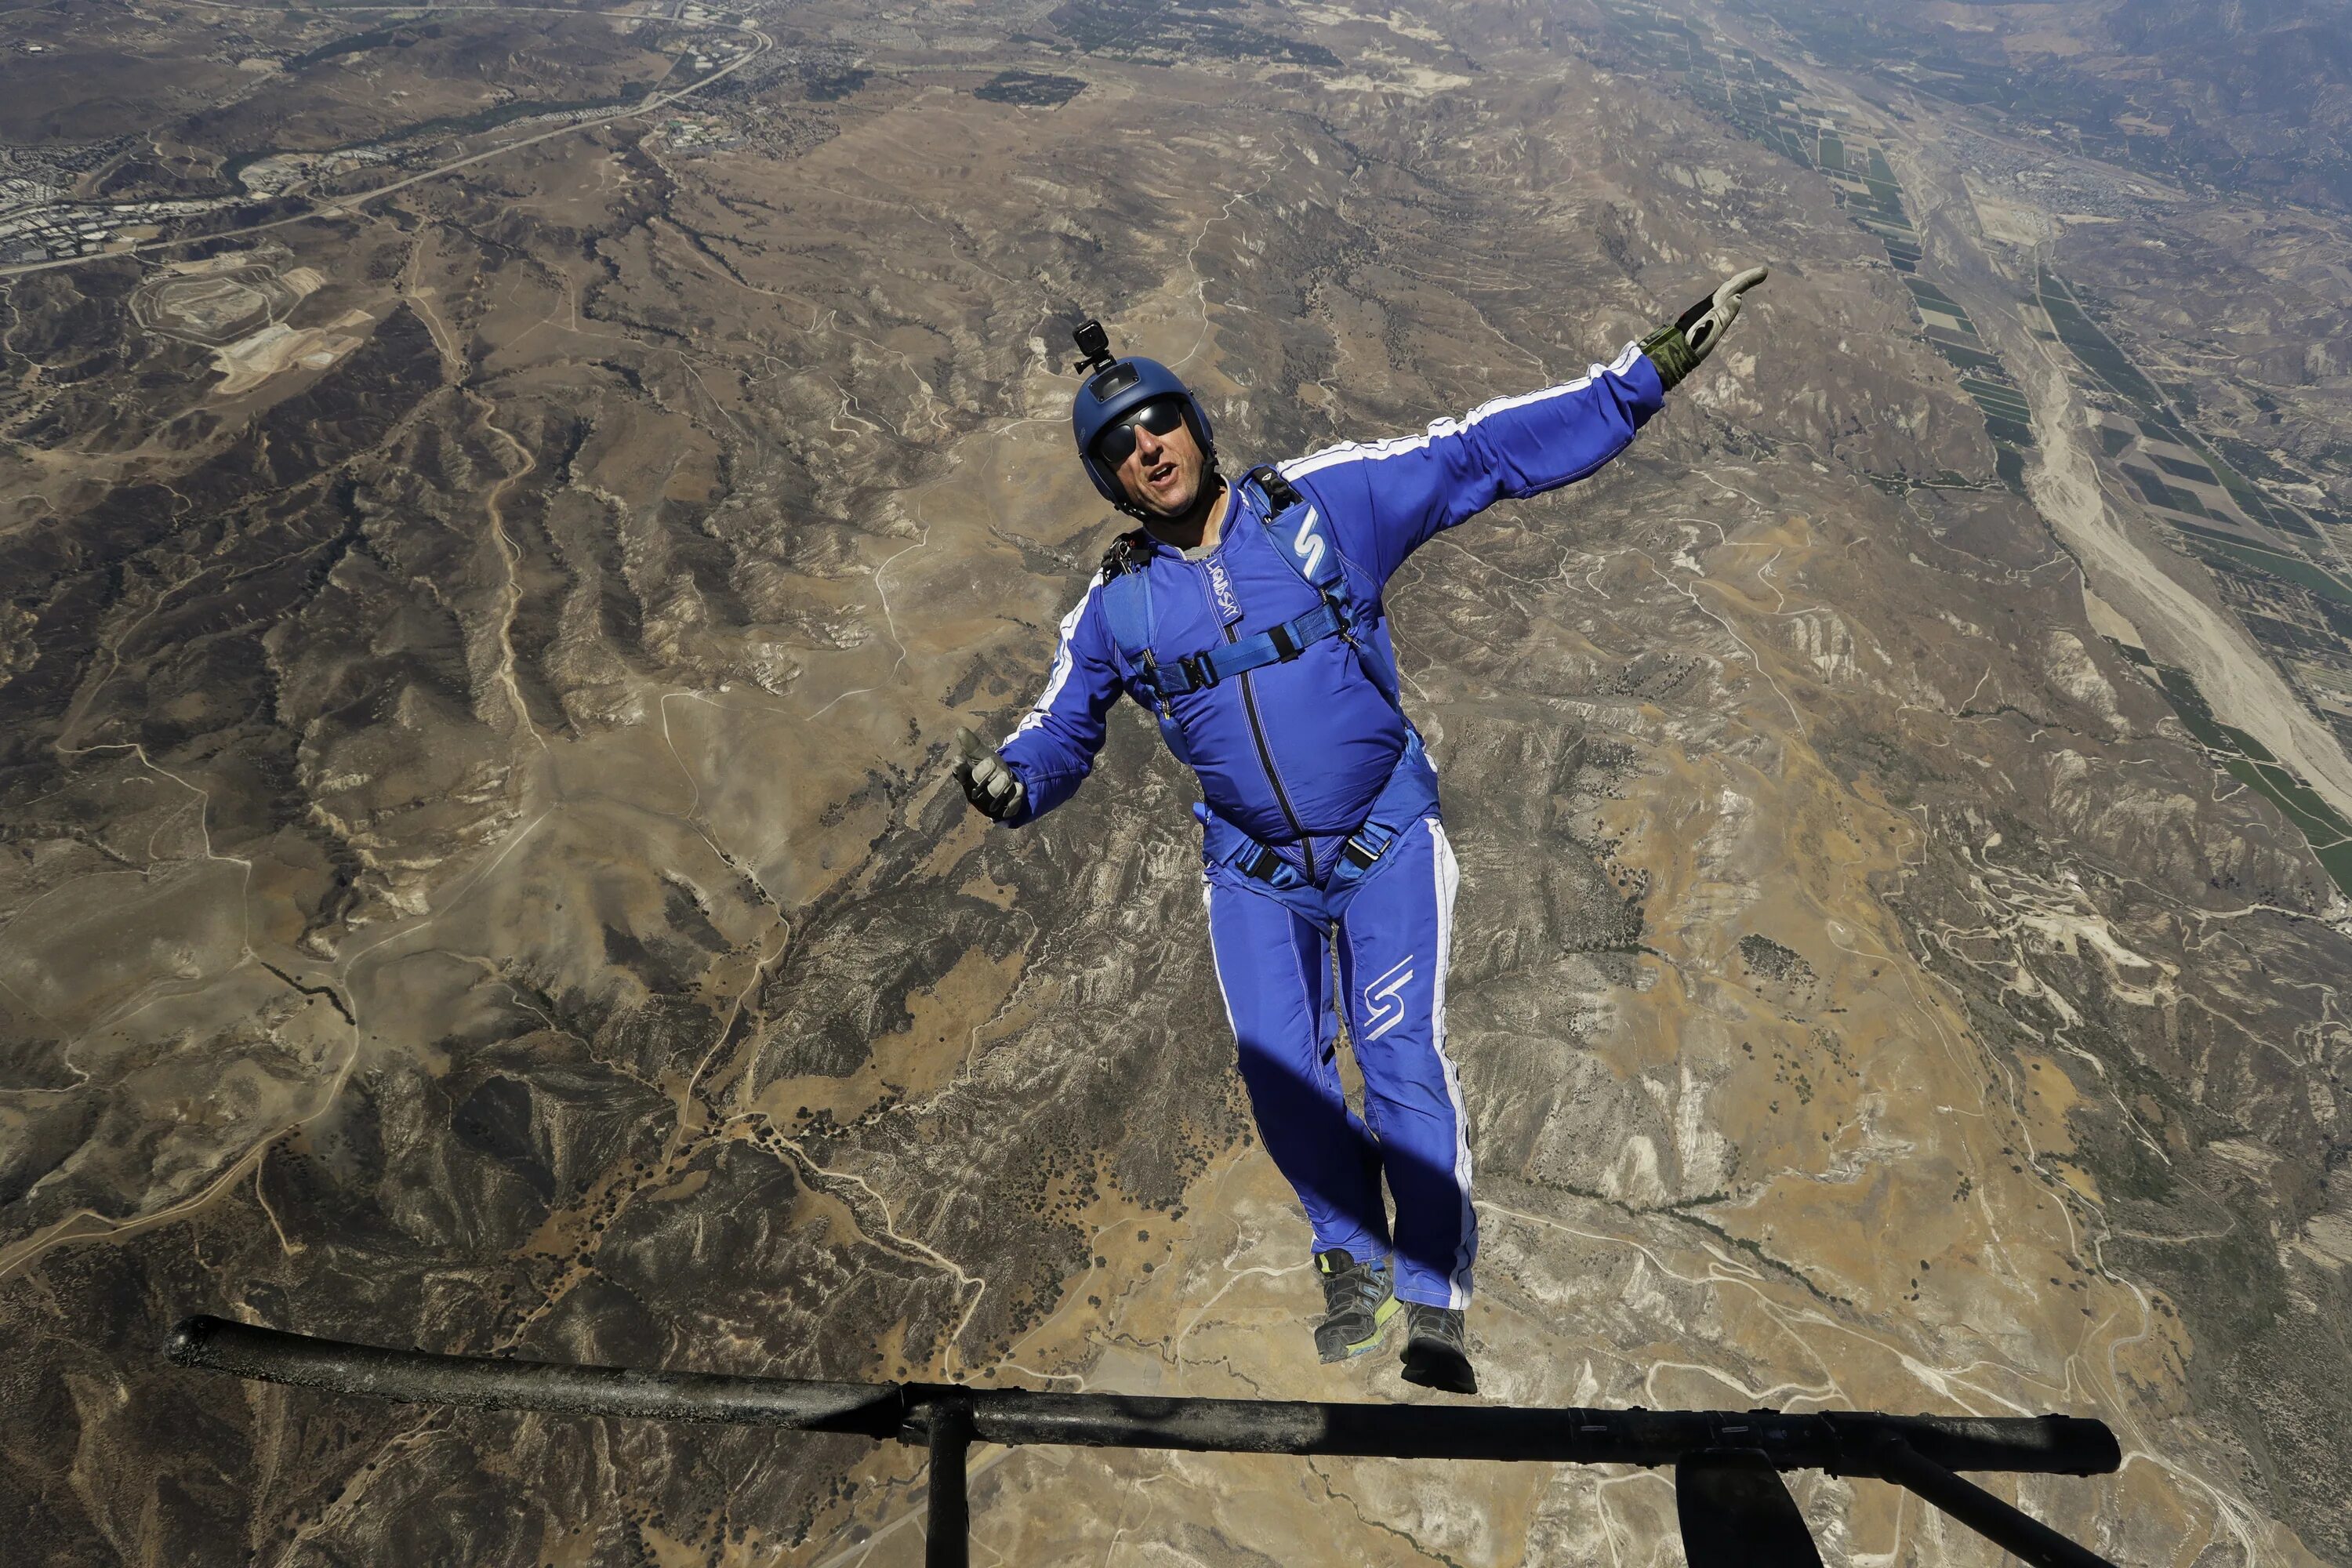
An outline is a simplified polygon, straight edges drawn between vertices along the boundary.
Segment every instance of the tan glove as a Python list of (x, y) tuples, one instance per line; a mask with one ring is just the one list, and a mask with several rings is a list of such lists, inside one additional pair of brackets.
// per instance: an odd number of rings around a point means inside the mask
[(1740, 296), (1768, 278), (1769, 268), (1759, 266), (1745, 269), (1726, 280), (1710, 296), (1698, 301), (1670, 325), (1661, 328), (1641, 342), (1640, 350), (1652, 360), (1664, 387), (1671, 390), (1706, 357), (1735, 319), (1740, 307)]
[(1025, 796), (1025, 786), (1009, 766), (969, 727), (959, 728), (957, 738), (959, 758), (951, 770), (971, 805), (991, 819), (1000, 822), (1018, 812)]

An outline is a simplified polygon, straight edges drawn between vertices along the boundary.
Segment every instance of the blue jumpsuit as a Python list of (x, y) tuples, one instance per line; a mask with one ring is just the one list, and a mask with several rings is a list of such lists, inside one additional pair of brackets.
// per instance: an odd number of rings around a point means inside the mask
[[(1361, 1261), (1393, 1258), (1395, 1294), (1406, 1300), (1457, 1309), (1467, 1302), (1476, 1244), (1467, 1115), (1445, 1041), (1443, 1007), (1457, 869), (1437, 809), (1435, 776), (1408, 721), (1365, 667), (1370, 658), (1393, 663), (1380, 593), (1419, 545), (1499, 500), (1537, 494), (1583, 478), (1617, 455), (1664, 401), (1655, 368), (1630, 343), (1613, 363), (1562, 385), (1492, 402), (1415, 437), (1339, 446), (1277, 467), (1313, 510), (1294, 538), (1275, 539), (1255, 486), (1237, 485), (1216, 547), (1193, 558), (1139, 534), (1140, 570), (1150, 574), (1150, 648), (1160, 665), (1273, 627), (1317, 607), (1318, 596), (1280, 551), (1336, 550), (1359, 613), (1358, 641), (1328, 636), (1290, 658), (1160, 702), (1122, 656), (1103, 605), (1105, 578), (1098, 573), (1066, 618), (1045, 689), (1000, 752), (1026, 788), (1016, 826), (1067, 800), (1089, 773), (1111, 707), (1123, 690), (1155, 711), (1171, 749), (1195, 770), (1203, 794), (1204, 889), (1215, 963), (1245, 1082), (1266, 1148), (1307, 1209), (1318, 1251), (1339, 1247)], [(1360, 877), (1334, 879), (1341, 848), (1378, 809), (1395, 836)], [(1365, 1084), (1363, 1116), (1348, 1107), (1334, 1062), (1340, 1008)], [(1290, 868), (1272, 882), (1236, 868), (1236, 853), (1262, 845)], [(1396, 1206), (1392, 1229), (1381, 1193), (1383, 1176)]]

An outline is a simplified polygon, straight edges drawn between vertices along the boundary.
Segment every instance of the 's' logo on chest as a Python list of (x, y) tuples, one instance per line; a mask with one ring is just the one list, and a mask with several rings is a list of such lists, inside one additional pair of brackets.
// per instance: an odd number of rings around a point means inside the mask
[(1317, 530), (1319, 520), (1316, 509), (1310, 505), (1306, 510), (1291, 542), (1291, 547), (1299, 563), (1299, 571), (1310, 583), (1314, 582), (1324, 553), (1325, 545)]

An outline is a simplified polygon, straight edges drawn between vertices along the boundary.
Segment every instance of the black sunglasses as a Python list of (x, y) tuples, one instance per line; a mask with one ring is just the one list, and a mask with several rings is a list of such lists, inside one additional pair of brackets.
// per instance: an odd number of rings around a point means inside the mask
[(1138, 445), (1136, 426), (1139, 426), (1160, 437), (1171, 435), (1185, 422), (1181, 401), (1173, 397), (1160, 397), (1146, 402), (1121, 417), (1097, 439), (1096, 455), (1113, 470), (1122, 467)]

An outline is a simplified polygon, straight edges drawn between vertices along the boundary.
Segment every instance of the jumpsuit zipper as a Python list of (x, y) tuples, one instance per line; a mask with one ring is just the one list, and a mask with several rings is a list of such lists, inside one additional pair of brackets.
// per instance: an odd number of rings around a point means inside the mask
[[(1245, 710), (1259, 756), (1276, 800), (1291, 830), (1299, 841), (1304, 858), (1306, 876), (1311, 884), (1315, 879), (1316, 868), (1311, 838), (1307, 836), (1289, 801), (1277, 771), (1263, 728), (1255, 697), (1251, 672), (1244, 672), (1240, 678)], [(1227, 644), (1238, 641), (1233, 625), (1224, 628)]]

